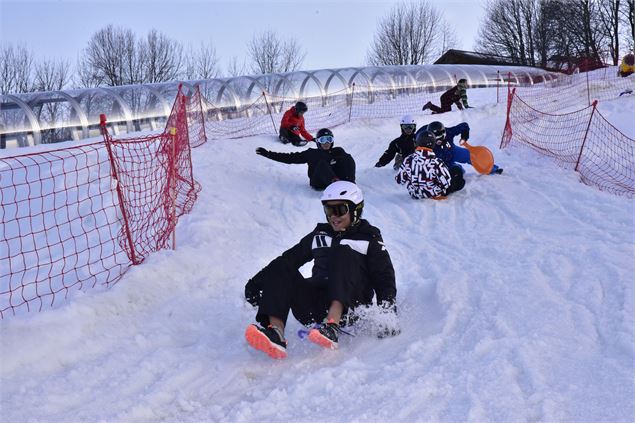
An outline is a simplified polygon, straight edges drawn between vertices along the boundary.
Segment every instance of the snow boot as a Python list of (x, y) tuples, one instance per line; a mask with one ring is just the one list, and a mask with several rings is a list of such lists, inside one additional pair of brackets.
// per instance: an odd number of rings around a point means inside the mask
[(266, 329), (253, 324), (250, 324), (246, 330), (245, 335), (247, 342), (254, 348), (264, 352), (272, 358), (277, 359), (282, 359), (287, 357), (286, 349), (287, 343), (280, 329), (270, 324)]

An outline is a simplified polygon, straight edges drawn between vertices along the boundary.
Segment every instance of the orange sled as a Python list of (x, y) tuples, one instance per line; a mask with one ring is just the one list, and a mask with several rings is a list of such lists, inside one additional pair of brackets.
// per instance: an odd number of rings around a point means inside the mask
[(483, 146), (474, 146), (470, 145), (467, 141), (461, 141), (460, 145), (468, 150), (470, 154), (470, 160), (472, 165), (476, 171), (482, 174), (488, 174), (492, 171), (494, 164), (494, 158), (492, 152), (487, 147)]

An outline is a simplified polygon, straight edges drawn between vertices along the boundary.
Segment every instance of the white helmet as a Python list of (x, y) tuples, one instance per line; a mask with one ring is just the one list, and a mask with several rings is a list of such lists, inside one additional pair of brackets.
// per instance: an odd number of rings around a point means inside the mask
[(349, 212), (350, 210), (353, 225), (359, 223), (363, 209), (363, 194), (360, 188), (355, 183), (347, 181), (336, 181), (327, 186), (323, 192), (321, 198), (322, 203), (328, 201), (343, 200), (349, 203)]
[(405, 115), (401, 118), (400, 125), (411, 124), (416, 124), (415, 119), (410, 115)]

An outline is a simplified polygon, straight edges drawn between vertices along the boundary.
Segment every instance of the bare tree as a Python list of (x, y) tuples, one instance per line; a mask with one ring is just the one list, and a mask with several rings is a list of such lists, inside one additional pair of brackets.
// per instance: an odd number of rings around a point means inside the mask
[(153, 83), (177, 80), (180, 74), (183, 61), (183, 48), (177, 41), (170, 39), (165, 35), (152, 28), (147, 36), (145, 42), (141, 42), (139, 56), (141, 51), (145, 51), (145, 75), (143, 82)]
[(35, 68), (34, 83), (34, 89), (37, 91), (56, 91), (65, 89), (70, 82), (71, 78), (71, 74), (70, 63), (66, 60), (61, 59), (57, 60), (53, 59), (44, 59), (36, 64)]
[(219, 66), (219, 59), (217, 55), (216, 49), (211, 41), (207, 43), (201, 43), (198, 49), (194, 49), (190, 47), (186, 56), (186, 65), (184, 71), (184, 75), (185, 79), (212, 79), (218, 77), (220, 73)]
[(418, 3), (400, 3), (393, 7), (390, 13), (380, 22), (372, 44), (367, 54), (367, 62), (371, 65), (411, 65), (428, 63), (446, 45), (451, 45), (456, 43), (451, 29), (440, 13), (426, 1), (422, 0)]
[(620, 24), (620, 0), (605, 0), (599, 3), (599, 14), (598, 19), (603, 33), (607, 41), (608, 53), (614, 65), (619, 64), (620, 56)]
[(33, 55), (31, 51), (22, 45), (14, 46), (10, 44), (4, 44), (0, 46), (0, 93), (4, 94), (11, 93), (21, 93), (33, 91), (33, 77), (32, 73)]
[(251, 61), (251, 69), (253, 73), (264, 74), (288, 72), (294, 71), (300, 67), (306, 55), (301, 49), (299, 45), (295, 39), (281, 40), (275, 31), (264, 31), (266, 32), (254, 35), (248, 46), (248, 50)]
[(623, 7), (621, 9), (621, 21), (624, 25), (623, 26), (628, 29), (625, 31), (626, 35), (626, 41), (625, 43), (631, 51), (635, 48), (635, 0), (627, 0), (623, 3)]
[(87, 88), (101, 86), (104, 82), (104, 77), (103, 73), (93, 66), (88, 56), (84, 54), (80, 54), (77, 59), (76, 66), (76, 73), (73, 79), (75, 88)]
[(138, 79), (136, 74), (139, 64), (135, 63), (138, 59), (135, 54), (136, 46), (134, 35), (130, 29), (117, 28), (109, 25), (94, 34), (89, 41), (88, 45), (80, 58), (80, 65), (84, 67), (82, 73), (89, 76), (93, 80), (109, 86), (120, 86)]
[(94, 34), (89, 41), (88, 45), (78, 59), (78, 80), (88, 86), (97, 85), (120, 86), (118, 85), (162, 82), (178, 79), (181, 70), (183, 59), (183, 49), (179, 42), (170, 39), (156, 30), (151, 30), (145, 38), (138, 38), (130, 29), (118, 28), (109, 25)]
[(439, 57), (444, 54), (447, 50), (452, 49), (459, 45), (457, 37), (455, 34), (455, 30), (449, 22), (444, 21), (438, 50), (434, 56)]
[(227, 74), (230, 76), (239, 76), (247, 74), (247, 65), (245, 59), (240, 64), (237, 56), (233, 56), (230, 61), (227, 67)]
[(480, 28), (476, 44), (479, 51), (492, 54), (507, 56), (524, 65), (535, 65), (535, 51), (536, 43), (534, 39), (535, 33), (536, 9), (534, 0), (488, 0), (485, 6), (486, 13), (485, 18)]

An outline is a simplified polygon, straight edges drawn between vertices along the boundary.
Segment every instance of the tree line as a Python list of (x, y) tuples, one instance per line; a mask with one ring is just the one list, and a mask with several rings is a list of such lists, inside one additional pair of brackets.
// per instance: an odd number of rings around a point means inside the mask
[(60, 90), (68, 88), (86, 88), (102, 86), (115, 86), (183, 80), (209, 79), (224, 76), (236, 76), (250, 73), (261, 74), (293, 71), (301, 67), (305, 54), (295, 39), (285, 39), (272, 30), (254, 34), (248, 45), (248, 57), (242, 61), (236, 57), (232, 57), (225, 71), (221, 71), (220, 60), (213, 42), (202, 42), (196, 47), (185, 47), (179, 42), (154, 29), (144, 36), (139, 36), (130, 29), (109, 25), (93, 34), (79, 56), (73, 73), (70, 61), (62, 59), (48, 59), (36, 60), (32, 52), (25, 45), (0, 44), (0, 94)]
[(488, 0), (485, 5), (485, 20), (481, 23), (475, 48), (481, 52), (511, 57), (515, 62), (530, 66), (547, 67), (572, 66), (577, 61), (583, 60), (598, 64), (606, 63), (617, 65), (625, 51), (632, 50), (635, 36), (634, 25), (634, 0)]
[[(191, 80), (244, 75), (288, 72), (300, 69), (306, 54), (296, 39), (283, 37), (271, 30), (254, 34), (247, 46), (247, 56), (242, 60), (235, 56), (229, 59), (225, 70), (221, 70), (220, 61), (213, 43), (203, 42), (197, 47), (185, 46), (155, 29), (141, 37), (129, 29), (109, 25), (94, 33), (78, 57), (74, 70), (69, 61), (61, 59), (35, 59), (33, 53), (25, 46), (0, 44), (0, 93), (14, 93), (162, 82), (178, 80)], [(561, 66), (582, 58), (598, 63), (608, 62), (618, 65), (622, 51), (633, 49), (634, 29), (634, 0), (486, 0), (485, 15), (473, 48), (479, 52), (509, 57), (516, 63), (544, 68)], [(426, 1), (396, 3), (388, 14), (379, 21), (366, 55), (366, 65), (414, 65), (430, 63), (448, 49), (457, 47), (458, 41), (454, 27), (442, 13)]]

